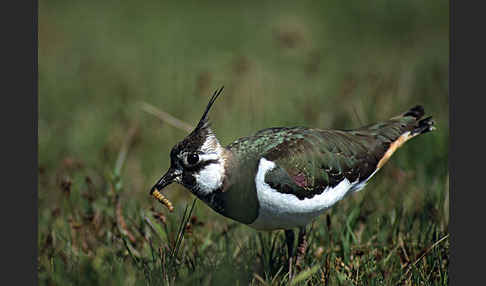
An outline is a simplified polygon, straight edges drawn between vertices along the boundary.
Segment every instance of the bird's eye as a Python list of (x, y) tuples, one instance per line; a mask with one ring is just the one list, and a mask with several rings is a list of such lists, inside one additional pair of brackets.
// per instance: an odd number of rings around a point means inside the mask
[(192, 153), (188, 155), (186, 160), (189, 165), (193, 165), (198, 163), (199, 162), (199, 158), (198, 154), (194, 153)]

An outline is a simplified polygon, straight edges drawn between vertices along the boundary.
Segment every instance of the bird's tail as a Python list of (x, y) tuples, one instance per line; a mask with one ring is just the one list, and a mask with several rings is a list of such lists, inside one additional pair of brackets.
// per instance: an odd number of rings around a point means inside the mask
[(390, 144), (377, 166), (378, 169), (382, 167), (394, 152), (407, 141), (421, 134), (426, 133), (435, 129), (433, 120), (431, 116), (421, 119), (425, 114), (424, 108), (419, 105), (413, 107), (406, 112), (387, 121), (382, 123), (381, 128), (378, 128), (378, 134), (384, 138)]
[(408, 137), (413, 137), (434, 130), (434, 122), (431, 116), (421, 119), (425, 114), (424, 108), (420, 105), (416, 105), (405, 112), (388, 120), (372, 124), (362, 127), (357, 130), (380, 136), (386, 141), (395, 141), (397, 138), (406, 133)]
[(412, 126), (411, 135), (413, 136), (429, 132), (430, 131), (435, 130), (434, 121), (432, 120), (432, 116), (427, 117), (423, 119), (421, 119), (424, 115), (425, 113), (424, 108), (420, 105), (416, 105), (418, 106), (413, 107), (399, 117), (411, 117), (415, 118), (416, 124)]

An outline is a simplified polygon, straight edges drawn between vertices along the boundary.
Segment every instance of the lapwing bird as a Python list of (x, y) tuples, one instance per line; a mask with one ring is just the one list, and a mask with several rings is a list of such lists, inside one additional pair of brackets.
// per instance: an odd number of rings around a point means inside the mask
[(410, 139), (434, 129), (431, 117), (421, 119), (424, 115), (424, 107), (416, 106), (404, 113), (385, 121), (346, 131), (299, 127), (279, 127), (264, 129), (251, 136), (241, 138), (223, 147), (210, 127), (208, 119), (208, 112), (224, 88), (214, 92), (196, 128), (186, 137), (172, 148), (170, 155), (170, 166), (168, 170), (149, 192), (160, 199), (160, 191), (173, 182), (181, 184), (217, 213), (258, 230), (284, 230), (289, 254), (289, 272), (294, 258), (294, 229), (299, 229), (297, 256), (297, 262), (303, 257), (306, 248), (305, 227), (312, 221), (347, 195), (363, 189), (367, 183), (383, 166), (400, 146)]

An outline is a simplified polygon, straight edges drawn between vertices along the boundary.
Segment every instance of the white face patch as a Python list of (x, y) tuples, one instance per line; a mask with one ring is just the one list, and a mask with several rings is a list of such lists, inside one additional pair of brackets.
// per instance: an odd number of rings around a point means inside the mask
[(249, 225), (254, 228), (263, 230), (288, 229), (306, 225), (313, 219), (321, 214), (340, 200), (356, 185), (358, 180), (351, 183), (346, 178), (333, 188), (327, 187), (322, 193), (310, 198), (306, 198), (302, 200), (291, 194), (283, 194), (273, 189), (264, 181), (266, 173), (275, 167), (275, 163), (261, 157), (255, 181), (258, 199), (260, 204), (259, 215), (255, 221)]
[[(200, 191), (204, 195), (206, 195), (217, 189), (221, 187), (223, 180), (225, 172), (224, 165), (221, 158), (218, 162), (209, 164), (199, 171), (199, 173), (194, 174), (194, 178), (195, 178)], [(203, 156), (209, 156), (208, 154)], [(214, 158), (217, 159), (217, 157)]]
[(198, 173), (194, 174), (194, 179), (195, 178), (200, 191), (204, 195), (206, 195), (217, 189), (221, 187), (225, 173), (225, 161), (223, 155), (223, 148), (213, 134), (210, 134), (200, 149), (203, 154), (199, 154), (200, 162), (212, 160), (217, 160), (217, 162), (212, 163), (206, 166), (202, 169)]

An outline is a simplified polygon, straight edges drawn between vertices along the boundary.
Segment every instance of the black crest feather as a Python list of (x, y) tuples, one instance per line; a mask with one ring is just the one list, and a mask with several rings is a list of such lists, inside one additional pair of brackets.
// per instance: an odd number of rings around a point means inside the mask
[(222, 86), (222, 87), (214, 91), (214, 92), (203, 114), (195, 130), (198, 130), (207, 126), (208, 120), (208, 113), (211, 107), (217, 98), (222, 92), (224, 88), (224, 86)]

